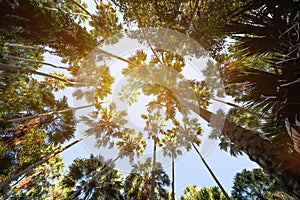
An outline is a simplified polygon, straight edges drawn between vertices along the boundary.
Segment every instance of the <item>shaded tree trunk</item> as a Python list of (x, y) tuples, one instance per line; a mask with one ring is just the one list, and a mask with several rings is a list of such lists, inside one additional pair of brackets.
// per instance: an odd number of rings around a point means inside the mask
[(207, 110), (201, 108), (192, 103), (186, 101), (180, 98), (181, 103), (193, 111), (215, 128), (221, 131), (222, 134), (228, 138), (234, 143), (239, 146), (241, 150), (247, 154), (251, 160), (257, 163), (268, 173), (275, 178), (288, 193), (295, 196), (300, 197), (300, 159), (292, 156), (286, 153), (280, 148), (274, 145), (270, 142), (262, 138), (257, 134), (249, 130), (243, 128), (230, 121), (211, 112)]
[(13, 71), (23, 72), (26, 73), (30, 74), (34, 74), (42, 76), (49, 78), (50, 78), (64, 82), (71, 85), (73, 85), (75, 84), (65, 79), (55, 76), (51, 75), (46, 73), (40, 72), (33, 70), (20, 67), (13, 66), (2, 63), (0, 63), (0, 68), (4, 70)]
[(172, 154), (172, 192), (171, 197), (172, 195), (172, 200), (175, 200), (175, 168), (174, 157)]
[(8, 179), (0, 183), (0, 189), (5, 187), (7, 185), (12, 181), (18, 178), (22, 175), (32, 170), (36, 167), (44, 163), (45, 163), (52, 158), (58, 154), (62, 152), (76, 144), (84, 139), (89, 136), (85, 136), (81, 138), (64, 147), (57, 150), (57, 149), (52, 152), (51, 153), (47, 155), (43, 158), (35, 163), (34, 163), (18, 173), (14, 175)]
[[(15, 122), (25, 120), (31, 119), (44, 116), (48, 116), (48, 115), (64, 113), (66, 112), (73, 111), (86, 108), (94, 106), (94, 104), (90, 104), (90, 105), (81, 106), (77, 107), (73, 107), (61, 110), (56, 111), (52, 111), (36, 115), (27, 116), (18, 118), (10, 119), (6, 121), (8, 122)], [(100, 104), (107, 102), (109, 101), (104, 101), (106, 102), (101, 102)]]
[(5, 55), (5, 57), (13, 59), (22, 61), (31, 63), (45, 65), (50, 66), (57, 69), (62, 69), (69, 70), (69, 68), (67, 67), (57, 66), (50, 63), (39, 61), (28, 59), (20, 57), (8, 55)]
[(29, 74), (33, 74), (49, 78), (64, 82), (68, 86), (86, 86), (87, 84), (88, 83), (83, 83), (75, 82), (71, 80), (66, 79), (56, 76), (41, 72), (33, 70), (20, 67), (8, 65), (3, 63), (0, 63), (0, 69), (6, 70), (9, 71), (13, 71), (25, 73)]
[(154, 140), (153, 155), (152, 171), (151, 172), (151, 187), (150, 198), (151, 200), (155, 200), (155, 175), (156, 165), (155, 167), (156, 163), (156, 138)]
[(256, 112), (246, 108), (230, 102), (224, 101), (220, 99), (212, 98), (210, 98), (211, 100), (219, 102), (230, 106), (245, 112), (251, 114), (260, 118), (268, 119), (272, 118), (269, 116), (264, 114), (260, 114)]
[(150, 179), (146, 180), (146, 181), (143, 187), (141, 196), (141, 200), (150, 200), (151, 194), (152, 184), (151, 179)]

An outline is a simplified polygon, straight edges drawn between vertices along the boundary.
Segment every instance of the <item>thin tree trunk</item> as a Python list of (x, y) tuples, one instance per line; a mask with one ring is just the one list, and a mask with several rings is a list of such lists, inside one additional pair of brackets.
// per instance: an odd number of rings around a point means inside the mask
[(0, 63), (0, 69), (8, 70), (11, 71), (15, 71), (22, 72), (30, 74), (30, 73), (46, 77), (61, 81), (66, 83), (70, 85), (75, 85), (76, 83), (56, 76), (51, 75), (46, 73), (40, 72), (34, 70), (28, 69), (23, 68), (9, 65), (2, 63)]
[(47, 7), (42, 5), (40, 5), (44, 7), (42, 8), (46, 8), (44, 9), (60, 12), (62, 12), (66, 14), (72, 15), (76, 15), (86, 17), (90, 17), (90, 15), (87, 15), (82, 13), (74, 12), (70, 12), (55, 8), (51, 7)]
[(154, 139), (153, 155), (152, 171), (151, 172), (151, 185), (150, 198), (151, 200), (155, 200), (155, 175), (156, 165), (155, 167), (156, 163), (156, 148), (157, 144), (156, 143), (156, 139)]
[(31, 49), (42, 48), (42, 46), (33, 46), (24, 44), (14, 43), (6, 43), (8, 42), (4, 43), (5, 47), (7, 44), (7, 46), (14, 47), (18, 47)]
[(27, 120), (39, 117), (52, 115), (53, 114), (58, 114), (67, 112), (77, 110), (86, 108), (94, 106), (94, 104), (90, 104), (90, 105), (81, 106), (77, 107), (69, 108), (63, 110), (55, 111), (48, 112), (37, 115), (28, 116), (7, 120), (7, 122), (15, 122), (20, 121)]
[(276, 179), (287, 192), (295, 196), (300, 197), (300, 160), (293, 157), (282, 150), (281, 148), (274, 145), (267, 140), (263, 139), (257, 134), (249, 130), (243, 128), (230, 121), (211, 112), (184, 100), (180, 99), (182, 104), (190, 109), (221, 132), (221, 133), (227, 137), (234, 143), (239, 146), (241, 150), (247, 154), (251, 160), (257, 163), (268, 173)]
[(105, 170), (113, 163), (114, 163), (121, 157), (117, 156), (113, 161), (103, 166), (101, 170), (97, 173), (88, 181), (78, 189), (70, 195), (67, 199), (67, 200), (71, 200), (77, 197), (79, 193), (91, 183), (101, 176), (104, 171)]
[(89, 136), (85, 136), (81, 138), (62, 148), (61, 147), (58, 151), (57, 149), (52, 152), (48, 155), (46, 156), (42, 159), (34, 163), (18, 173), (6, 180), (0, 183), (0, 189), (3, 188), (12, 181), (16, 179), (22, 175), (28, 172), (38, 166), (42, 164), (47, 162), (47, 161), (55, 156), (60, 153), (71, 147), (84, 139)]
[(18, 60), (31, 63), (39, 64), (43, 65), (47, 65), (57, 69), (62, 69), (69, 70), (69, 68), (67, 67), (57, 66), (50, 63), (38, 61), (24, 58), (13, 56), (9, 55), (5, 55), (5, 57)]
[(90, 12), (83, 7), (81, 6), (83, 5), (81, 5), (75, 1), (73, 0), (70, 1), (75, 4), (77, 6), (82, 10), (87, 13), (90, 17), (97, 20)]
[(228, 105), (243, 111), (258, 117), (261, 118), (261, 117), (265, 119), (270, 119), (271, 117), (267, 115), (261, 114), (258, 113), (246, 108), (233, 103), (229, 102), (214, 98), (209, 98), (212, 100)]
[(33, 74), (50, 78), (61, 81), (67, 84), (67, 86), (86, 86), (91, 85), (91, 84), (76, 82), (56, 76), (41, 72), (33, 70), (20, 67), (8, 65), (3, 63), (0, 63), (0, 69), (9, 70), (7, 71), (12, 71), (23, 72), (29, 74)]
[(6, 43), (8, 42), (4, 43), (5, 46), (16, 47), (21, 48), (34, 49), (39, 48), (43, 50), (44, 51), (46, 51), (50, 53), (54, 54), (57, 52), (53, 51), (49, 50), (50, 49), (45, 49), (44, 47), (37, 45), (38, 46), (33, 46), (24, 44), (16, 43)]
[(206, 162), (204, 158), (196, 147), (194, 143), (192, 143), (192, 145), (195, 150), (201, 159), (205, 166), (206, 167), (213, 178), (214, 180), (217, 184), (225, 196), (227, 200), (230, 200), (230, 197), (229, 196), (222, 185), (219, 181), (218, 179), (213, 172), (209, 166)]
[(172, 195), (171, 193), (172, 197), (172, 200), (175, 200), (175, 167), (174, 158), (172, 154)]

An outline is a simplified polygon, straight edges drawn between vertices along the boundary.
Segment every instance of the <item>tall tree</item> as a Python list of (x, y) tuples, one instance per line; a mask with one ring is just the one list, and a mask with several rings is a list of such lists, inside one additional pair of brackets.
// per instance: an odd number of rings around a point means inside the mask
[(232, 198), (237, 199), (242, 199), (240, 200), (247, 199), (296, 199), (281, 191), (281, 187), (278, 185), (277, 181), (264, 172), (263, 170), (258, 168), (259, 169), (254, 169), (250, 171), (249, 171), (245, 169), (241, 172), (236, 174), (235, 178), (234, 178), (232, 190), (231, 195), (232, 193)]
[[(88, 183), (88, 186), (84, 188), (76, 195), (76, 198), (83, 199), (119, 199), (119, 200), (123, 199), (121, 192), (123, 185), (123, 181), (122, 174), (115, 169), (113, 167), (110, 162), (105, 162), (103, 157), (99, 156), (95, 156), (91, 155), (90, 158), (84, 159), (79, 158), (75, 160), (69, 167), (69, 171), (66, 175), (61, 182), (62, 187), (68, 188), (69, 192), (65, 198), (69, 197), (73, 192), (87, 183)], [(89, 181), (92, 177), (108, 164), (110, 165), (104, 169), (101, 174), (97, 179), (93, 179), (92, 183)]]
[[(208, 0), (204, 1), (197, 0), (189, 1), (176, 0), (168, 1), (162, 0), (158, 1), (152, 0), (145, 2), (138, 0), (133, 1), (121, 0), (113, 0), (114, 4), (118, 6), (124, 17), (124, 19), (129, 25), (136, 24), (140, 27), (144, 28), (147, 27), (160, 27), (167, 28), (181, 32), (192, 38), (201, 44), (205, 49), (210, 50), (215, 54), (223, 48), (224, 40), (226, 36), (223, 31), (219, 28), (227, 21), (229, 14), (242, 7), (247, 5), (248, 1), (235, 0), (217, 1), (212, 1)], [(199, 50), (194, 49), (194, 53)]]
[[(48, 197), (54, 187), (58, 187), (58, 183), (54, 183), (56, 179), (61, 177), (64, 166), (62, 159), (58, 154), (49, 159), (47, 163), (43, 163), (40, 165), (30, 169), (21, 176), (17, 177), (11, 184), (1, 188), (1, 196), (4, 200), (8, 198), (15, 199), (26, 199), (39, 198), (39, 199)], [(38, 161), (50, 151), (58, 147), (47, 144), (45, 141), (46, 134), (38, 129), (30, 129), (21, 142), (13, 149), (7, 149), (9, 145), (4, 143), (1, 153), (1, 175), (2, 183), (15, 174), (34, 163)]]
[[(297, 150), (298, 146), (298, 119), (299, 107), (295, 103), (299, 102), (298, 87), (299, 45), (298, 14), (299, 2), (295, 0), (284, 1), (276, 0), (271, 2), (267, 1), (152, 1), (145, 2), (137, 1), (114, 1), (124, 14), (126, 20), (136, 22), (141, 27), (153, 26), (173, 28), (180, 31), (202, 42), (207, 49), (218, 50), (218, 43), (222, 44), (225, 34), (239, 36), (242, 41), (235, 47), (240, 51), (240, 55), (247, 56), (268, 54), (269, 63), (273, 70), (269, 67), (263, 69), (251, 68), (238, 68), (230, 61), (223, 75), (228, 79), (228, 84), (234, 83), (241, 84), (240, 88), (244, 89), (242, 94), (247, 93), (243, 101), (249, 101), (261, 106), (261, 110), (265, 110), (277, 116), (276, 122), (284, 122)], [(24, 67), (24, 70), (38, 70), (41, 63), (32, 63), (29, 65), (24, 59), (43, 61), (38, 57), (45, 51), (52, 51), (56, 55), (63, 57), (63, 61), (76, 65), (80, 63), (80, 58), (88, 53), (98, 41), (111, 35), (105, 30), (118, 30), (120, 26), (116, 25), (116, 13), (104, 18), (89, 13), (83, 4), (78, 1), (59, 2), (55, 1), (40, 2), (19, 0), (21, 1), (1, 1), (1, 19), (7, 19), (0, 22), (1, 40), (1, 51), (16, 46), (25, 46), (29, 53), (23, 60), (9, 60), (7, 56), (1, 56), (1, 60), (5, 65)], [(166, 76), (161, 85), (155, 84), (143, 84), (151, 81), (153, 77), (159, 77), (163, 74), (169, 75), (163, 70), (155, 70), (162, 64), (180, 73), (185, 65), (183, 58), (170, 52), (161, 52), (162, 59), (158, 58), (160, 51), (154, 48), (156, 54), (148, 65), (152, 68), (137, 68), (146, 58), (145, 54), (141, 52), (129, 59), (129, 67), (122, 72), (133, 75), (143, 69), (149, 77), (141, 76), (137, 80), (144, 85), (142, 89), (147, 96), (155, 95), (156, 99), (148, 105), (160, 104), (165, 106), (166, 120), (175, 121), (176, 112), (188, 113), (182, 104), (197, 113), (213, 126), (218, 126), (212, 118), (224, 123), (224, 127), (218, 127), (220, 131), (269, 173), (275, 176), (282, 185), (293, 194), (299, 196), (299, 158), (290, 155), (279, 147), (263, 139), (255, 133), (217, 116), (202, 108), (189, 102), (192, 98), (183, 91), (180, 95), (186, 98), (183, 102), (178, 100), (178, 96), (174, 95), (174, 88), (165, 87), (171, 85), (178, 85), (185, 89), (183, 82), (171, 76)], [(25, 87), (26, 82), (36, 86), (37, 82), (21, 73), (11, 74), (3, 67), (1, 73), (1, 91), (7, 92), (4, 98), (9, 97), (5, 102), (7, 106), (1, 112), (5, 120), (19, 117), (28, 112), (38, 114), (51, 110), (45, 110), (45, 104), (41, 103), (42, 94), (37, 94), (29, 103), (22, 105), (26, 96), (21, 92), (25, 91), (30, 94), (29, 89)], [(100, 136), (110, 134), (124, 141), (117, 141), (131, 156), (135, 145), (145, 146), (143, 143), (126, 143), (126, 141), (136, 141), (130, 134), (135, 132), (119, 126), (109, 118), (100, 119), (101, 124), (86, 118), (93, 127), (88, 131), (95, 132)], [(43, 127), (49, 138), (62, 143), (67, 135), (72, 136), (72, 127), (64, 126), (58, 118), (54, 124), (68, 131), (53, 130), (51, 126)], [(5, 137), (10, 137), (18, 131), (29, 132), (24, 124), (10, 124), (2, 127)], [(108, 83), (101, 82), (96, 92), (96, 100), (103, 98), (110, 92), (110, 87), (103, 87), (113, 82), (108, 72)], [(91, 35), (80, 23), (87, 15), (97, 27)], [(46, 108), (67, 107), (65, 102), (54, 101), (53, 95), (46, 101), (52, 101)], [(215, 29), (215, 24), (223, 24), (228, 19), (227, 14), (231, 19), (230, 24), (225, 27), (225, 32)], [(113, 9), (100, 3), (98, 14), (104, 15)], [(24, 51), (20, 48), (5, 53), (15, 57), (21, 57)], [(116, 113), (97, 105), (98, 111), (108, 115)], [(35, 128), (39, 125), (37, 120), (29, 120), (26, 125)], [(51, 84), (42, 81), (38, 88), (52, 88)], [(80, 15), (68, 15), (75, 8), (79, 9)], [(73, 125), (72, 118), (69, 114), (64, 121)], [(36, 55), (32, 48), (37, 46), (42, 48)], [(63, 137), (52, 135), (54, 131), (63, 135)], [(73, 66), (72, 72), (76, 73), (79, 67)], [(241, 57), (235, 56), (233, 61), (238, 60), (238, 65)], [(18, 106), (8, 104), (12, 102), (19, 102)], [(105, 138), (107, 143), (112, 142), (111, 138)], [(101, 131), (93, 126), (106, 128)], [(144, 36), (144, 41), (149, 42), (149, 38)], [(204, 107), (205, 101), (200, 102), (200, 106)], [(264, 84), (266, 80), (270, 80), (270, 84)], [(240, 92), (239, 87), (235, 87), (235, 91)], [(201, 55), (202, 51), (198, 49), (197, 54)], [(32, 106), (29, 112), (26, 105)], [(262, 98), (267, 96), (268, 103)], [(108, 71), (106, 66), (100, 69)], [(91, 99), (95, 99), (94, 91)], [(102, 26), (106, 29), (96, 29)], [(169, 66), (169, 61), (174, 64)], [(21, 74), (24, 79), (20, 80)], [(138, 138), (142, 139), (140, 133)], [(37, 92), (43, 90), (33, 90)]]
[(168, 199), (168, 193), (165, 187), (170, 185), (170, 181), (168, 175), (164, 171), (160, 163), (157, 163), (156, 162), (154, 170), (152, 165), (152, 158), (148, 158), (143, 162), (139, 162), (133, 165), (133, 167), (129, 175), (126, 177), (124, 185), (125, 199), (135, 199), (150, 200), (151, 187), (152, 171), (155, 170), (155, 185), (154, 183), (155, 189), (155, 199)]
[(180, 199), (183, 200), (187, 200), (191, 199), (196, 200), (226, 200), (226, 198), (221, 191), (216, 187), (210, 187), (212, 188), (206, 187), (200, 188), (195, 185), (187, 185), (183, 192), (184, 194), (180, 196)]
[[(274, 114), (274, 124), (285, 124), (287, 133), (289, 134), (294, 144), (294, 149), (299, 152), (298, 141), (299, 133), (298, 128), (299, 98), (296, 94), (299, 87), (298, 79), (299, 77), (299, 54), (298, 56), (299, 49), (298, 45), (299, 41), (299, 12), (299, 2), (291, 0), (291, 1), (276, 1), (270, 2), (266, 1), (256, 2), (252, 1), (242, 11), (237, 11), (234, 15), (244, 20), (233, 20), (225, 26), (225, 30), (232, 34), (240, 34), (236, 37), (238, 41), (234, 49), (235, 53), (227, 64), (224, 70), (224, 77), (226, 82), (230, 85), (236, 84), (243, 87), (244, 93), (240, 98), (236, 97), (237, 100), (248, 103), (250, 106), (258, 108), (262, 112)], [(259, 65), (257, 58), (264, 61), (264, 66)], [(255, 58), (250, 62), (244, 62), (249, 57)], [(246, 59), (241, 58), (246, 56)]]
[[(25, 198), (25, 193), (30, 198), (47, 198), (44, 193), (61, 193), (54, 190), (50, 183), (43, 178), (47, 174), (50, 178), (52, 173), (57, 175), (62, 169), (51, 164), (52, 170), (44, 169), (44, 165), (49, 165), (57, 156), (45, 162), (41, 162), (48, 152), (52, 153), (57, 144), (61, 144), (74, 137), (75, 125), (72, 110), (68, 110), (67, 98), (57, 99), (53, 93), (72, 85), (73, 79), (58, 72), (51, 73), (42, 71), (43, 65), (57, 66), (43, 61), (46, 52), (61, 58), (62, 62), (68, 62), (70, 66), (62, 68), (68, 70), (66, 74), (76, 75), (81, 58), (89, 53), (94, 47), (99, 37), (111, 34), (112, 30), (120, 29), (120, 25), (105, 31), (98, 28), (97, 33), (87, 31), (82, 22), (88, 18), (78, 6), (87, 7), (83, 2), (59, 1), (9, 1), (0, 1), (1, 19), (0, 25), (1, 39), (0, 52), (1, 74), (0, 81), (1, 87), (0, 92), (1, 144), (5, 144), (1, 150), (1, 169), (1, 182), (25, 170), (27, 171), (15, 181), (19, 181), (14, 188), (22, 188), (13, 192), (20, 193), (19, 198)], [(115, 26), (117, 17), (109, 5), (106, 9), (97, 20), (109, 21), (110, 25)], [(34, 75), (46, 76), (45, 80), (38, 79)], [(39, 197), (30, 194), (36, 192), (42, 192)], [(11, 195), (8, 190), (4, 190), (7, 196)], [(11, 121), (16, 118), (21, 118), (24, 120)], [(40, 115), (45, 112), (52, 113), (48, 115)], [(42, 164), (37, 168), (36, 163)], [(27, 170), (30, 165), (34, 167)], [(22, 117), (33, 117), (27, 119)], [(61, 165), (57, 161), (57, 166)], [(31, 134), (37, 132), (40, 134)]]
[(245, 129), (226, 119), (191, 103), (184, 100), (183, 104), (192, 110), (196, 113), (206, 121), (219, 130), (222, 134), (228, 138), (234, 143), (238, 145), (240, 149), (248, 155), (250, 159), (254, 161), (260, 165), (266, 172), (275, 177), (284, 189), (290, 194), (297, 196), (299, 196), (300, 189), (298, 187), (299, 177), (298, 170), (300, 166), (299, 157), (293, 157), (287, 153), (280, 147), (274, 145), (269, 141), (260, 137), (260, 136), (250, 130)]

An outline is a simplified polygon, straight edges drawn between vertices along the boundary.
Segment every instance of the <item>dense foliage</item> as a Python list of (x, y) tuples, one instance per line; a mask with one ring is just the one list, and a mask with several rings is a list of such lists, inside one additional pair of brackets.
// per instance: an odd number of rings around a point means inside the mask
[[(287, 193), (299, 197), (300, 137), (300, 100), (299, 91), (300, 41), (299, 16), (300, 4), (298, 0), (248, 1), (236, 0), (193, 0), (189, 1), (177, 0), (142, 1), (120, 0), (90, 2), (94, 8), (80, 0), (1, 0), (0, 6), (0, 197), (4, 199), (126, 199), (174, 199), (174, 175), (171, 181), (161, 165), (157, 160), (158, 151), (172, 160), (172, 174), (174, 174), (174, 159), (202, 143), (200, 137), (203, 132), (199, 116), (215, 127), (210, 138), (220, 139), (220, 147), (235, 156), (244, 152), (265, 170), (244, 171), (235, 176), (232, 198), (244, 199), (293, 198), (280, 192), (284, 189)], [(61, 154), (88, 137), (94, 137), (97, 149), (103, 147), (116, 150), (116, 157), (111, 160), (98, 156), (74, 159), (65, 173)], [(126, 112), (115, 103), (109, 103), (118, 77), (112, 74), (116, 70), (127, 79), (118, 94), (120, 101), (130, 106), (139, 103), (140, 99), (149, 98), (145, 105), (145, 112), (139, 116), (145, 126), (140, 130), (130, 127)], [(112, 46), (124, 37), (135, 38), (141, 44), (148, 44), (150, 50), (137, 49), (127, 57), (102, 50), (103, 46)], [(198, 48), (188, 43), (184, 47), (175, 45), (163, 50), (160, 28), (166, 28), (185, 35), (205, 48)], [(194, 186), (187, 186), (181, 199), (226, 199), (225, 195), (217, 188), (198, 188)], [(207, 61), (207, 68), (202, 70), (203, 80), (187, 79), (184, 74), (189, 62), (188, 57), (199, 57), (210, 55), (213, 59)], [(133, 170), (125, 177), (114, 166), (118, 159), (128, 159)], [(234, 107), (227, 113), (220, 111), (216, 115), (208, 110), (213, 101), (218, 101)], [(113, 70), (109, 65), (116, 60), (124, 62), (125, 66)], [(78, 110), (92, 106), (92, 111), (86, 115), (76, 116)], [(72, 98), (88, 104), (77, 107), (70, 107)], [(150, 145), (152, 154), (142, 162), (140, 158)], [(213, 123), (212, 117), (224, 122), (222, 129)], [(219, 99), (230, 95), (235, 102), (226, 102)], [(179, 44), (169, 32), (169, 40), (162, 41)], [(75, 90), (71, 98), (66, 91), (71, 88)], [(167, 191), (172, 182), (173, 195)], [(75, 134), (84, 127), (83, 133)]]

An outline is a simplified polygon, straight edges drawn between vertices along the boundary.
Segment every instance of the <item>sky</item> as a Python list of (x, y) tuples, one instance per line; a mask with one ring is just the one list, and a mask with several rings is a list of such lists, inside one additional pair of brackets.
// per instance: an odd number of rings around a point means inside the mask
[[(208, 140), (208, 135), (210, 131), (206, 123), (202, 121), (201, 124), (203, 127), (204, 131), (202, 139), (202, 146), (200, 146), (200, 151), (209, 165), (224, 187), (226, 191), (230, 192), (235, 174), (242, 171), (242, 169), (250, 169), (258, 167), (258, 165), (250, 160), (246, 155), (235, 157), (230, 156), (229, 153), (220, 150), (218, 146), (218, 141)], [(178, 198), (182, 193), (184, 188), (189, 184), (194, 184), (200, 187), (211, 187), (217, 185), (210, 175), (199, 157), (193, 149), (189, 152), (186, 152), (175, 161), (175, 191)], [(95, 150), (92, 146), (93, 140), (87, 140), (87, 141), (79, 143), (62, 153), (62, 156), (66, 164), (66, 167), (71, 164), (73, 160), (79, 157), (89, 157), (90, 153), (97, 154), (100, 150)], [(139, 48), (139, 47), (132, 43), (127, 43), (123, 43), (119, 44), (118, 48), (107, 47), (106, 50), (126, 58)], [(188, 62), (189, 68), (185, 73), (185, 76), (192, 79), (202, 79), (201, 74), (196, 66), (204, 61), (192, 60)], [(75, 100), (71, 97), (74, 90), (75, 89), (69, 88), (67, 90), (57, 94), (57, 98), (59, 98), (63, 95), (69, 96), (69, 105), (75, 107), (82, 103)], [(110, 65), (112, 72), (119, 73), (120, 71), (120, 66), (125, 65), (115, 59)], [(54, 64), (61, 65), (59, 59), (54, 56), (46, 55), (46, 61)], [(171, 178), (171, 170), (170, 161), (166, 160), (163, 160), (163, 165), (165, 170)], [(126, 175), (128, 175), (129, 170), (120, 164), (117, 163), (117, 168)], [(77, 136), (80, 137), (84, 131), (85, 127), (77, 127)], [(131, 110), (131, 119), (140, 115), (140, 113), (136, 113)], [(220, 107), (220, 105), (214, 104), (210, 109), (214, 111)], [(228, 107), (221, 105), (221, 108), (228, 109)], [(118, 85), (113, 85), (115, 89)], [(118, 80), (116, 80), (116, 84), (118, 84)], [(141, 110), (136, 108), (133, 110)], [(91, 111), (87, 109), (87, 113)], [(121, 76), (119, 74), (115, 76)]]
[[(230, 192), (232, 186), (232, 182), (235, 174), (242, 171), (242, 169), (251, 169), (259, 166), (250, 160), (246, 155), (235, 157), (230, 156), (229, 153), (220, 150), (218, 146), (218, 141), (208, 139), (208, 134), (211, 132), (206, 123), (202, 119), (201, 124), (204, 130), (200, 151), (215, 174), (219, 179), (226, 191)], [(194, 184), (200, 187), (207, 187), (218, 186), (210, 175), (199, 157), (193, 149), (189, 152), (186, 152), (175, 161), (175, 189), (177, 197), (182, 194), (185, 187), (189, 184)], [(93, 148), (94, 140), (90, 138), (78, 144), (62, 153), (62, 156), (67, 166), (71, 164), (73, 160), (79, 157), (88, 157), (91, 153), (95, 155), (99, 153), (107, 158), (115, 158), (114, 153), (105, 149), (100, 150)], [(70, 105), (76, 107), (85, 104), (72, 98), (73, 88), (69, 88), (69, 89), (57, 95), (57, 99), (63, 95), (68, 96)], [(144, 110), (138, 104), (136, 107), (130, 108), (128, 106), (130, 117), (133, 121), (137, 121), (141, 113), (136, 111)], [(191, 62), (189, 69), (184, 72), (186, 77), (199, 79), (201, 77)], [(171, 173), (170, 160), (165, 158), (162, 160), (157, 160), (163, 163), (164, 168), (171, 178)], [(130, 169), (121, 162), (116, 164), (116, 166), (126, 177)], [(117, 73), (120, 69), (122, 62), (116, 61), (111, 64), (110, 68)], [(82, 136), (86, 128), (82, 124), (77, 126), (77, 138)], [(215, 111), (220, 107), (227, 111), (228, 107), (221, 104), (217, 105), (215, 102), (209, 109)], [(48, 57), (51, 63), (59, 64), (59, 61), (54, 57)], [(94, 109), (84, 109), (82, 112), (86, 114), (90, 113)], [(122, 54), (125, 58), (132, 54), (132, 51), (128, 51), (129, 53)], [(118, 85), (118, 78), (115, 84)], [(137, 124), (137, 126), (142, 126), (141, 124)], [(198, 63), (195, 60), (194, 63)], [(226, 100), (231, 100), (227, 98)]]

